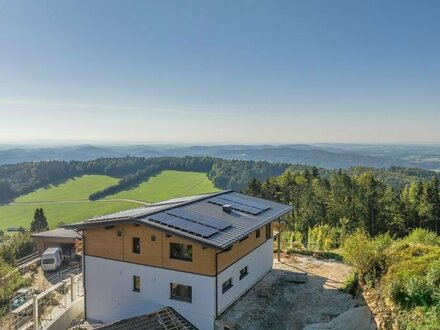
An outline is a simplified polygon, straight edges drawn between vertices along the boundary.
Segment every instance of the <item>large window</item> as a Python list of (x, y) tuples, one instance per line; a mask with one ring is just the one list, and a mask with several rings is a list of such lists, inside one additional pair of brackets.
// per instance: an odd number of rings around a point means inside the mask
[(138, 292), (140, 292), (140, 277), (138, 276), (133, 276), (133, 291)]
[(175, 243), (170, 243), (170, 258), (188, 261), (192, 261), (192, 245), (183, 244)]
[(244, 268), (240, 270), (240, 274), (239, 278), (240, 280), (249, 274), (248, 270), (248, 266), (245, 266)]
[(190, 302), (192, 302), (192, 287), (190, 286), (183, 285), (179, 284), (171, 283), (170, 288), (171, 286), (171, 293), (170, 295), (172, 299), (176, 299), (185, 301)]
[(232, 278), (230, 278), (222, 284), (222, 293), (224, 293), (229, 290), (233, 286), (232, 282)]
[(140, 252), (140, 238), (134, 237), (133, 236), (132, 243), (132, 252), (135, 253), (139, 254)]

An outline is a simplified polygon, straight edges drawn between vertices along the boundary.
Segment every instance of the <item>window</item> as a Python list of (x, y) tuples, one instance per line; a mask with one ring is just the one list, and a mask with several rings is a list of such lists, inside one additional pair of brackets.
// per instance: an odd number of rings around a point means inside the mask
[(133, 291), (138, 292), (140, 292), (140, 277), (138, 276), (133, 276)]
[(266, 239), (270, 239), (271, 237), (271, 225), (270, 223), (266, 225)]
[(118, 230), (120, 231), (117, 231), (117, 236), (120, 237), (122, 236), (122, 231)]
[(156, 241), (156, 236), (155, 235), (151, 235), (151, 241)]
[(239, 240), (240, 243), (247, 239), (249, 237), (247, 236), (243, 237), (243, 238)]
[(132, 243), (132, 252), (135, 253), (139, 254), (140, 252), (140, 238), (134, 237), (133, 236)]
[(179, 284), (171, 283), (170, 288), (171, 286), (171, 299), (184, 300), (182, 301), (192, 302), (192, 287), (190, 286), (183, 285)]
[(260, 229), (257, 229), (256, 232), (256, 238), (259, 238), (260, 236)]
[(170, 258), (188, 261), (192, 261), (192, 245), (181, 244), (177, 243), (170, 243)]
[(239, 278), (240, 280), (242, 279), (249, 274), (248, 270), (248, 266), (245, 266), (244, 268), (240, 270), (240, 274)]
[(232, 278), (229, 279), (222, 284), (222, 292), (223, 294), (229, 290), (233, 286), (232, 282)]

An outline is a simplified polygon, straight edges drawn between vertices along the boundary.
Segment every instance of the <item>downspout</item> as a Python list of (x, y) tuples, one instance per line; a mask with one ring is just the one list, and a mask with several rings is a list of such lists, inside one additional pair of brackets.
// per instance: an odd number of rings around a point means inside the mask
[(218, 256), (219, 252), (216, 252), (215, 255), (215, 318), (219, 317), (218, 316)]
[(83, 247), (82, 254), (82, 264), (83, 280), (83, 284), (84, 304), (84, 318), (86, 321), (87, 317), (87, 304), (86, 285), (86, 280), (85, 276), (86, 272), (85, 265), (85, 258), (86, 240), (84, 236), (84, 235), (75, 229), (73, 229), (76, 233), (82, 237), (82, 249)]

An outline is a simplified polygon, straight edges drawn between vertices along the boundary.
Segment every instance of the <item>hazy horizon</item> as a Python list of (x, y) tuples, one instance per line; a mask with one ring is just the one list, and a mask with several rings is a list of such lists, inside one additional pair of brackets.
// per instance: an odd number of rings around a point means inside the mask
[(0, 144), (66, 145), (89, 144), (182, 144), (186, 145), (328, 143), (385, 144), (440, 144), (440, 116), (440, 22), (437, 16), (440, 6), (438, 1), (389, 1), (385, 2), (321, 1), (254, 1), (232, 2), (169, 1), (155, 2), (85, 1), (0, 2), (0, 41), (2, 45), (0, 62)]

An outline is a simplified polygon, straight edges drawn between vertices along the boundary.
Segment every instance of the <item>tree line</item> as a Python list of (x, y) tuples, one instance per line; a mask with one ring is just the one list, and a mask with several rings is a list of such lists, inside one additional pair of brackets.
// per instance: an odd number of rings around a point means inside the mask
[(248, 181), (253, 177), (263, 180), (270, 176), (282, 174), (290, 165), (286, 164), (274, 164), (267, 162), (241, 161), (227, 160), (209, 157), (161, 157), (153, 158), (131, 157), (123, 157), (121, 158), (102, 158), (90, 161), (42, 161), (0, 166), (0, 201), (7, 202), (19, 196), (52, 184), (58, 184), (71, 178), (87, 174), (96, 174), (107, 175), (121, 179), (117, 184), (93, 195), (90, 199), (97, 199), (129, 188), (164, 170), (205, 172), (218, 188), (241, 190), (245, 188)]
[(425, 228), (440, 234), (440, 190), (437, 176), (427, 179), (409, 183), (399, 190), (383, 182), (372, 170), (357, 174), (349, 174), (341, 170), (335, 171), (327, 178), (320, 175), (319, 169), (315, 169), (297, 172), (288, 170), (280, 176), (268, 178), (264, 182), (254, 178), (249, 182), (246, 192), (252, 195), (290, 204), (294, 207), (292, 212), (286, 219), (286, 224), (289, 230), (302, 232), (303, 237), (307, 237), (309, 229), (322, 225), (327, 225), (337, 228), (343, 232), (351, 232), (358, 228), (363, 228), (372, 236), (387, 232), (400, 237), (405, 235), (414, 228)]

